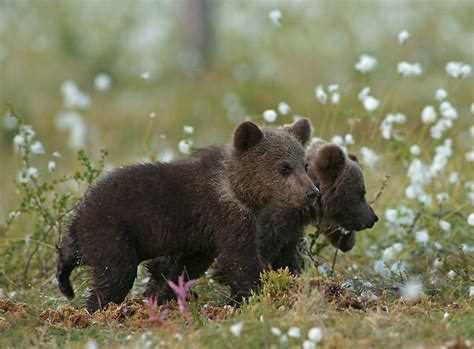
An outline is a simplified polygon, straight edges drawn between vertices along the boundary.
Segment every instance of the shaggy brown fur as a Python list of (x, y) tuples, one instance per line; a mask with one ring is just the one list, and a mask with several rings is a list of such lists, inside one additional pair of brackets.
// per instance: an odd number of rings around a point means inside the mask
[[(294, 274), (300, 274), (302, 266), (298, 257), (297, 248), (299, 242), (304, 235), (304, 229), (307, 225), (320, 223), (323, 233), (333, 246), (344, 252), (351, 250), (355, 243), (355, 232), (372, 227), (379, 220), (365, 198), (365, 186), (363, 176), (355, 156), (351, 154), (346, 155), (342, 149), (336, 145), (327, 143), (321, 140), (315, 139), (306, 151), (308, 166), (308, 173), (311, 179), (321, 189), (321, 198), (315, 204), (307, 206), (303, 209), (283, 207), (277, 204), (269, 205), (261, 211), (256, 223), (261, 261), (266, 265), (270, 265), (274, 270), (286, 267)], [(161, 276), (150, 279), (145, 292), (146, 296), (159, 296), (162, 302), (175, 297), (164, 280), (179, 274), (184, 270), (175, 267), (180, 264), (175, 261), (181, 257), (165, 257), (148, 262), (148, 268), (155, 271), (151, 274)], [(225, 276), (225, 272), (222, 268), (218, 259), (213, 275), (218, 280)], [(191, 264), (186, 264), (187, 272), (195, 267)]]
[[(264, 268), (259, 254), (255, 227), (256, 217), (263, 208), (275, 204), (288, 208), (302, 208), (315, 201), (317, 190), (305, 172), (305, 154), (302, 145), (308, 138), (311, 126), (305, 118), (288, 129), (260, 128), (249, 120), (236, 127), (232, 146), (202, 150), (199, 156), (170, 163), (140, 164), (124, 167), (110, 173), (86, 194), (71, 223), (69, 233), (59, 249), (57, 276), (61, 291), (68, 297), (75, 295), (68, 279), (72, 269), (79, 264), (90, 266), (92, 274), (92, 290), (87, 303), (88, 310), (100, 309), (110, 302), (121, 303), (135, 282), (138, 263), (161, 256), (179, 255), (172, 266), (167, 266), (171, 280), (175, 280), (185, 267), (190, 278), (196, 278), (205, 272), (217, 256), (226, 277), (224, 282), (230, 285), (232, 299), (237, 302), (258, 286), (259, 274)], [(153, 278), (160, 278), (153, 267), (148, 265)]]

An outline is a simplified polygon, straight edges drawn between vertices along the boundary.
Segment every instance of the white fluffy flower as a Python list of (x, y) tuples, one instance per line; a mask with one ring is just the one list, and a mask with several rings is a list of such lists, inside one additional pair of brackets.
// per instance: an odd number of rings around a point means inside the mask
[(69, 136), (68, 145), (73, 149), (77, 149), (81, 148), (85, 146), (86, 137), (87, 133), (87, 128), (85, 122), (79, 113), (72, 112), (62, 112), (57, 115), (55, 119), (55, 127), (60, 131), (69, 131), (70, 135)]
[(274, 334), (276, 336), (280, 336), (282, 333), (281, 329), (277, 327), (271, 327), (271, 331), (273, 335)]
[(302, 348), (305, 349), (316, 349), (316, 344), (313, 342), (309, 340), (304, 340), (302, 344)]
[(156, 113), (155, 112), (151, 112), (149, 115), (149, 117), (153, 119), (154, 118), (156, 117)]
[(344, 140), (345, 144), (349, 145), (353, 145), (355, 143), (352, 135), (350, 134), (346, 134), (344, 138)]
[(327, 101), (328, 96), (327, 95), (324, 90), (324, 87), (321, 85), (317, 85), (315, 89), (315, 98), (324, 105)]
[(398, 73), (404, 77), (407, 77), (418, 76), (422, 74), (422, 68), (420, 64), (418, 63), (411, 63), (403, 61), (403, 62), (398, 63), (397, 68)]
[(449, 183), (454, 184), (460, 183), (459, 182), (459, 174), (456, 172), (451, 172), (448, 177), (448, 179)]
[(339, 135), (336, 135), (332, 137), (331, 142), (331, 143), (335, 144), (339, 146), (343, 146), (344, 145), (344, 141), (343, 137)]
[(335, 93), (339, 91), (339, 85), (337, 84), (332, 84), (328, 86), (328, 91), (331, 93)]
[(12, 130), (16, 128), (18, 124), (18, 120), (9, 113), (6, 113), (4, 116), (3, 121), (3, 125), (6, 130)]
[(70, 80), (67, 80), (62, 83), (60, 88), (64, 101), (64, 106), (67, 108), (73, 108), (71, 109), (77, 108), (84, 109), (88, 108), (91, 104), (91, 99), (88, 95), (81, 91), (74, 81)]
[(437, 115), (434, 107), (430, 105), (427, 106), (426, 105), (422, 111), (421, 116), (421, 118), (424, 124), (435, 122)]
[(321, 342), (324, 337), (324, 334), (321, 328), (319, 327), (312, 327), (308, 332), (308, 339), (313, 342), (316, 343), (317, 343)]
[(438, 90), (437, 88), (435, 95), (435, 99), (440, 102), (447, 98), (448, 95), (445, 89), (439, 88)]
[(445, 192), (441, 192), (436, 194), (436, 198), (439, 203), (444, 203), (448, 201), (449, 199), (449, 194)]
[(193, 126), (188, 125), (184, 125), (183, 130), (184, 134), (186, 134), (190, 135), (194, 133), (194, 129)]
[(280, 102), (278, 106), (278, 111), (283, 115), (287, 115), (291, 110), (290, 106), (285, 102)]
[(443, 117), (449, 119), (456, 119), (458, 116), (456, 109), (447, 101), (443, 101), (440, 105), (439, 109)]
[(439, 223), (440, 228), (445, 232), (450, 232), (451, 230), (451, 224), (448, 222), (444, 220), (440, 220)]
[(355, 64), (355, 69), (363, 73), (366, 73), (371, 71), (374, 70), (377, 64), (377, 60), (375, 57), (365, 54), (364, 54), (359, 57), (359, 61)]
[(416, 302), (420, 300), (423, 292), (423, 287), (424, 289), (422, 282), (418, 279), (410, 279), (400, 288), (402, 298), (412, 302)]
[(276, 121), (278, 115), (275, 110), (271, 109), (267, 109), (269, 110), (265, 110), (262, 115), (265, 121), (269, 122), (267, 123), (272, 123)]
[(380, 103), (377, 99), (372, 96), (368, 96), (363, 102), (364, 107), (367, 111), (371, 112), (375, 110), (379, 107)]
[(56, 168), (56, 163), (53, 161), (49, 161), (48, 164), (48, 169), (50, 172), (54, 172)]
[(181, 153), (186, 154), (190, 154), (191, 150), (191, 146), (192, 144), (190, 140), (181, 140), (178, 145), (178, 148)]
[(429, 239), (429, 235), (427, 231), (428, 230), (422, 230), (417, 232), (416, 231), (415, 236), (416, 240), (420, 243), (423, 244), (427, 243)]
[(240, 321), (230, 326), (230, 332), (236, 336), (237, 337), (239, 337), (240, 336), (243, 329), (243, 325), (244, 325), (243, 321)]
[(474, 297), (474, 286), (470, 286), (469, 289), (469, 295), (470, 297)]
[(336, 93), (331, 94), (331, 102), (334, 104), (338, 104), (340, 100), (340, 94), (336, 92)]
[(43, 145), (40, 141), (35, 141), (31, 146), (30, 148), (32, 153), (37, 154), (43, 154), (45, 151)]
[(289, 337), (298, 338), (301, 336), (301, 331), (299, 327), (290, 327), (288, 331), (288, 335)]
[(271, 20), (274, 25), (281, 26), (282, 16), (282, 14), (280, 10), (279, 9), (275, 9), (271, 11), (270, 12), (268, 15), (269, 19)]
[(411, 36), (409, 32), (406, 30), (402, 30), (398, 35), (398, 41), (401, 45), (402, 44), (406, 43)]
[(56, 151), (52, 153), (52, 156), (58, 158), (62, 157), (61, 156), (60, 152)]
[(445, 69), (446, 73), (451, 77), (460, 79), (465, 78), (470, 75), (472, 71), (471, 66), (462, 62), (457, 62), (451, 61), (446, 64)]
[(97, 75), (94, 80), (94, 86), (96, 90), (101, 91), (106, 91), (110, 89), (112, 81), (110, 76), (108, 74), (102, 73), (98, 75)]
[(467, 221), (468, 225), (473, 226), (474, 226), (474, 213), (470, 213), (468, 216)]
[(410, 147), (410, 153), (414, 155), (419, 155), (421, 152), (421, 148), (416, 144), (415, 144)]
[(368, 166), (370, 168), (374, 168), (377, 163), (380, 159), (380, 158), (374, 151), (367, 147), (363, 147), (362, 146), (361, 151), (363, 158), (362, 160), (364, 164)]
[(457, 273), (453, 270), (450, 270), (447, 275), (449, 279), (450, 278), (451, 279), (455, 277)]
[(145, 80), (149, 80), (151, 76), (152, 75), (148, 72), (144, 72), (140, 74), (141, 79)]

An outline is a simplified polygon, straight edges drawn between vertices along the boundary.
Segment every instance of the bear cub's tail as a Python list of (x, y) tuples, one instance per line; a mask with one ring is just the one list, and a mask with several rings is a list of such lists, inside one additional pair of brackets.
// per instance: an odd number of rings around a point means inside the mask
[(81, 264), (82, 256), (82, 252), (73, 227), (72, 223), (68, 233), (63, 239), (60, 246), (58, 248), (58, 257), (56, 277), (58, 282), (61, 293), (65, 295), (69, 299), (74, 298), (74, 292), (69, 277), (75, 267)]

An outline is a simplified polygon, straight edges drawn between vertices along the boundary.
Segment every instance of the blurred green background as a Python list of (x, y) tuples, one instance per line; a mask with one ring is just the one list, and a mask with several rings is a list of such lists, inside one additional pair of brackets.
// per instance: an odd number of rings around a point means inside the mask
[[(173, 1), (115, 0), (51, 1), (0, 0), (0, 118), (0, 216), (4, 217), (17, 203), (13, 181), (17, 173), (19, 158), (12, 145), (16, 130), (5, 103), (11, 103), (36, 131), (47, 152), (37, 157), (39, 173), (48, 177), (46, 165), (54, 150), (63, 154), (57, 161), (57, 173), (70, 173), (77, 165), (74, 154), (80, 145), (96, 157), (101, 146), (109, 149), (108, 167), (151, 158), (160, 159), (163, 155), (179, 157), (178, 142), (184, 138), (183, 125), (194, 126), (193, 142), (196, 147), (228, 142), (236, 123), (248, 117), (263, 124), (262, 112), (285, 100), (293, 111), (277, 119), (276, 124), (291, 122), (294, 114), (311, 118), (317, 136), (329, 139), (335, 134), (353, 134), (356, 143), (348, 148), (359, 155), (359, 148), (367, 144), (383, 158), (375, 169), (366, 174), (370, 194), (374, 193), (379, 185), (378, 181), (388, 172), (395, 174), (379, 207), (403, 196), (406, 166), (400, 152), (389, 153), (394, 144), (380, 139), (379, 125), (388, 112), (403, 112), (407, 117), (406, 134), (406, 149), (413, 143), (431, 145), (429, 134), (423, 133), (420, 115), (424, 105), (433, 104), (436, 89), (442, 87), (448, 91), (450, 101), (460, 113), (453, 136), (467, 149), (472, 142), (467, 129), (474, 121), (468, 110), (474, 98), (472, 77), (462, 80), (449, 79), (444, 68), (448, 61), (464, 61), (472, 66), (474, 62), (473, 36), (474, 8), (472, 1), (215, 1), (187, 0)], [(338, 105), (322, 105), (313, 97), (316, 84), (340, 84), (341, 101)], [(375, 112), (368, 113), (356, 97), (364, 86), (371, 86), (371, 93), (383, 103)], [(396, 73), (399, 61), (418, 62), (423, 66), (423, 75), (413, 78), (402, 78)], [(379, 63), (373, 72), (362, 74), (353, 68), (360, 55), (365, 53), (376, 57)], [(83, 107), (66, 107), (63, 92), (72, 86), (66, 81), (74, 81), (73, 90)], [(466, 167), (462, 153), (450, 162), (450, 167), (465, 170), (464, 175), (472, 174), (472, 165)], [(405, 28), (412, 36), (406, 44), (400, 46), (396, 35)], [(274, 8), (282, 11), (281, 25), (274, 24), (268, 15)], [(60, 125), (65, 111), (77, 113), (68, 120), (74, 131)], [(76, 146), (71, 146), (71, 132), (76, 136)]]

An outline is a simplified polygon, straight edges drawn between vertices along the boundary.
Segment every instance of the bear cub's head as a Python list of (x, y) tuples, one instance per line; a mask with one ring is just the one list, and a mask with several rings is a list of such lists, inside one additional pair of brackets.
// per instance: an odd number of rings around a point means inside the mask
[(366, 199), (366, 191), (364, 178), (357, 159), (355, 155), (351, 154), (346, 154), (342, 148), (334, 144), (325, 143), (324, 141), (316, 141), (309, 146), (307, 151), (309, 166), (309, 174), (315, 183), (318, 183), (321, 191), (321, 199), (325, 224), (332, 226), (338, 226), (344, 229), (352, 232), (372, 228), (379, 219)]
[(301, 208), (313, 203), (319, 194), (317, 187), (313, 184), (307, 173), (308, 166), (303, 145), (309, 140), (311, 132), (310, 122), (306, 119), (302, 119), (291, 125), (280, 128), (262, 128), (249, 121), (242, 122), (236, 129), (234, 134), (232, 154), (229, 164), (230, 173), (229, 178), (233, 191), (239, 200), (249, 207), (260, 209), (270, 204), (284, 207)]

